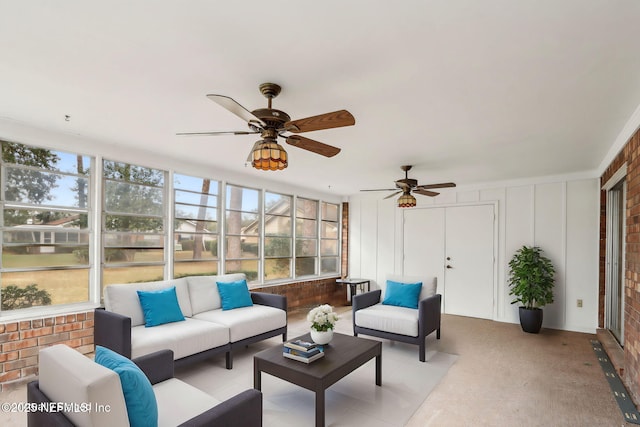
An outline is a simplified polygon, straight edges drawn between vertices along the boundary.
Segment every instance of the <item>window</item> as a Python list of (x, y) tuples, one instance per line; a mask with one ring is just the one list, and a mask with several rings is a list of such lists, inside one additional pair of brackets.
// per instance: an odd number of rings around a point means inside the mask
[(318, 236), (318, 201), (311, 200), (302, 198), (298, 198), (296, 204), (296, 269), (296, 277), (315, 275), (317, 274)]
[(218, 200), (219, 186), (218, 182), (208, 179), (192, 177), (186, 175), (174, 174), (174, 253), (174, 277), (182, 277), (190, 275), (218, 274), (218, 242), (219, 238), (218, 223)]
[(254, 189), (231, 185), (226, 185), (225, 249), (225, 273), (236, 273), (241, 272), (246, 274), (248, 281), (257, 281), (259, 276), (260, 255), (259, 244), (261, 229), (259, 211), (259, 191)]
[(90, 172), (92, 168), (92, 157), (40, 148), (2, 141), (2, 220), (1, 311), (39, 306), (69, 304), (89, 301), (91, 229), (89, 225), (90, 207)]
[(264, 277), (265, 281), (291, 278), (292, 250), (292, 197), (265, 191), (264, 214), (264, 251), (265, 255), (264, 268)]
[(339, 226), (338, 219), (339, 205), (323, 202), (321, 204), (321, 240), (320, 244), (321, 274), (339, 273)]
[(165, 252), (165, 200), (164, 193), (165, 171), (113, 161), (103, 160), (103, 189), (104, 197), (102, 221), (103, 225), (103, 270), (102, 285), (157, 280), (162, 280), (164, 276)]
[[(2, 156), (0, 160), (0, 229), (2, 244), (0, 248), (0, 314), (22, 308), (97, 302), (103, 285), (161, 280), (172, 270), (174, 278), (195, 275), (243, 272), (254, 286), (340, 273), (340, 236), (339, 205), (270, 191), (220, 183), (211, 179), (176, 173), (168, 181), (168, 171), (72, 153), (1, 141)], [(94, 194), (97, 187), (96, 176), (101, 180), (101, 194)], [(168, 206), (167, 195), (173, 195), (172, 206)], [(165, 249), (169, 241), (173, 243), (170, 254)], [(103, 201), (96, 211), (96, 201)]]

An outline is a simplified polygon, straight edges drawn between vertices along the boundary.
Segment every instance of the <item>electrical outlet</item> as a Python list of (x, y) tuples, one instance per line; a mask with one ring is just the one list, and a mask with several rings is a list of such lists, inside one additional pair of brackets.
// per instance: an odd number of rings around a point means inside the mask
[(577, 306), (578, 308), (582, 308), (583, 304), (583, 300), (582, 299), (578, 299), (577, 302)]

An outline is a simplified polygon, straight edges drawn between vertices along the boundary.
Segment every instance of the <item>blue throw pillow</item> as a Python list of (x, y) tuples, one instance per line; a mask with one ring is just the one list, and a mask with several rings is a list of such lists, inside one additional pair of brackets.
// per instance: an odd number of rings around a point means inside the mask
[(222, 307), (223, 310), (229, 310), (242, 307), (252, 306), (253, 304), (246, 280), (240, 280), (240, 281), (224, 283), (225, 282), (216, 282), (221, 299)]
[(95, 357), (95, 362), (114, 371), (119, 375), (127, 410), (129, 421), (131, 427), (157, 427), (158, 423), (158, 410), (156, 398), (150, 381), (135, 363), (123, 356), (101, 346), (96, 346)]
[(388, 280), (386, 287), (385, 297), (382, 303), (384, 305), (391, 305), (416, 309), (418, 308), (418, 301), (422, 286), (422, 282), (414, 283), (400, 283)]
[(170, 288), (152, 291), (137, 291), (138, 295), (144, 315), (146, 327), (151, 327), (171, 322), (184, 321), (185, 319), (178, 303), (175, 286)]

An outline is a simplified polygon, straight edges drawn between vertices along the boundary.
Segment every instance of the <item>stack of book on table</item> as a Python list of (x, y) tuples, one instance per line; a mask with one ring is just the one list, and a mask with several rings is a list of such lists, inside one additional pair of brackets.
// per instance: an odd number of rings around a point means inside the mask
[(324, 355), (323, 347), (314, 343), (301, 340), (300, 339), (287, 342), (283, 345), (283, 356), (288, 358), (306, 363), (309, 363), (323, 357)]

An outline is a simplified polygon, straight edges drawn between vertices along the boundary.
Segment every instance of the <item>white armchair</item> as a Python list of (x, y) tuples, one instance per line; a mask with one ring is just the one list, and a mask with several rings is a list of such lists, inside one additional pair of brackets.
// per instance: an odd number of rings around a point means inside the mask
[[(389, 275), (385, 283), (380, 284), (380, 289), (354, 296), (352, 301), (353, 323), (354, 336), (361, 334), (419, 345), (419, 361), (425, 362), (426, 345), (425, 340), (429, 334), (436, 331), (436, 338), (440, 340), (441, 324), (441, 295), (436, 293), (437, 286), (436, 277), (425, 278), (410, 276)], [(404, 305), (392, 300), (391, 293), (387, 291), (387, 285), (389, 281), (393, 282), (393, 292), (410, 288), (411, 284), (422, 283), (418, 294), (411, 297), (411, 304)], [(412, 308), (413, 298), (417, 298), (414, 304), (416, 308)], [(410, 285), (406, 288), (397, 285)], [(413, 291), (418, 286), (412, 286)]]

